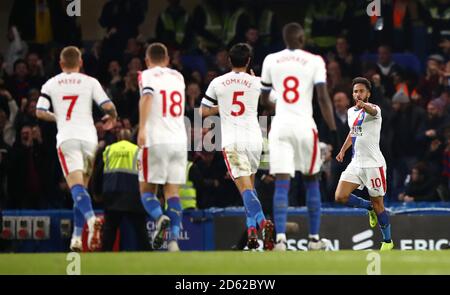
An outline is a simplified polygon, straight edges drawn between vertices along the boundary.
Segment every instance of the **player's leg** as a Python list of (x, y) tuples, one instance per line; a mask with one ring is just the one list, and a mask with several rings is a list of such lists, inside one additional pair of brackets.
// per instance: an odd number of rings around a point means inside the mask
[[(96, 218), (92, 207), (91, 198), (87, 190), (84, 179), (85, 163), (84, 164), (83, 147), (82, 142), (77, 140), (69, 140), (62, 143), (58, 148), (58, 157), (67, 183), (71, 191), (72, 198), (74, 202), (74, 217), (78, 225), (77, 228), (84, 226), (84, 220), (82, 226), (81, 215), (88, 223), (90, 233), (95, 231)], [(95, 240), (93, 245), (88, 240), (88, 245), (91, 250), (98, 250), (101, 246), (100, 241)], [(78, 236), (74, 235), (74, 243), (78, 240)], [(79, 228), (76, 233), (74, 230), (74, 234), (79, 234)]]
[(377, 196), (379, 197), (371, 197), (371, 199), (372, 205), (377, 216), (378, 221), (379, 225), (383, 238), (382, 247), (381, 245), (381, 250), (390, 250), (392, 249), (394, 245), (392, 241), (391, 234), (391, 226), (389, 220), (389, 216), (384, 207), (384, 203), (383, 199), (385, 199), (381, 196)]
[[(93, 170), (95, 155), (97, 148), (97, 144), (85, 141), (80, 141), (81, 149), (83, 157), (83, 180), (85, 187), (88, 187), (89, 181), (92, 174)], [(88, 227), (89, 231), (88, 238), (88, 248), (93, 251), (97, 250), (101, 250), (102, 246), (102, 235), (103, 219), (96, 217), (87, 220)], [(92, 198), (89, 198), (90, 203)]]
[(276, 240), (275, 250), (286, 250), (287, 239), (286, 238), (286, 227), (288, 203), (288, 195), (290, 187), (290, 180), (295, 174), (294, 149), (290, 140), (289, 134), (283, 134), (289, 130), (286, 128), (275, 128), (272, 125), (272, 129), (269, 134), (270, 168), (270, 174), (275, 175), (275, 187), (273, 201), (273, 217), (275, 225), (276, 237), (275, 242)]
[(282, 174), (280, 173), (275, 175), (275, 188), (273, 202), (273, 216), (275, 224), (276, 238), (276, 250), (285, 250), (287, 241), (286, 234), (287, 211), (288, 207), (288, 195), (290, 187), (291, 174)]
[(179, 251), (178, 240), (180, 233), (181, 226), (182, 222), (182, 213), (183, 213), (181, 204), (179, 196), (179, 184), (173, 184), (167, 183), (169, 184), (164, 185), (164, 194), (167, 204), (166, 215), (170, 220), (170, 233), (169, 237), (168, 250), (173, 252), (174, 251)]
[(258, 247), (257, 238), (257, 226), (262, 230), (264, 243), (264, 249), (272, 250), (273, 246), (272, 237), (273, 235), (266, 230), (274, 228), (271, 222), (267, 221), (262, 210), (261, 204), (254, 188), (254, 174), (256, 170), (250, 151), (245, 147), (234, 146), (232, 147), (225, 147), (223, 151), (224, 159), (229, 172), (233, 179), (242, 197), (246, 213), (246, 218), (248, 233), (248, 248), (253, 249)]
[[(141, 201), (145, 210), (151, 218), (156, 222), (163, 214), (160, 201), (157, 197), (157, 182), (154, 181), (155, 176), (159, 176), (160, 175), (155, 175), (159, 169), (152, 160), (157, 157), (152, 156), (154, 150), (147, 147), (145, 147), (139, 151), (138, 158), (139, 184), (141, 197)], [(153, 177), (152, 182), (150, 179), (152, 175)]]
[(379, 226), (383, 236), (383, 240), (381, 250), (391, 250), (394, 245), (391, 238), (391, 226), (389, 220), (389, 216), (385, 209), (384, 204), (384, 196), (386, 192), (386, 170), (384, 166), (379, 168), (372, 168), (366, 169), (366, 185), (368, 188), (372, 206), (378, 220)]
[(155, 230), (152, 237), (153, 249), (159, 249), (163, 244), (166, 233), (170, 226), (170, 220), (163, 212), (160, 201), (157, 196), (157, 192), (158, 184), (165, 184), (165, 178), (166, 168), (163, 166), (167, 158), (165, 154), (160, 154), (158, 148), (153, 145), (151, 148), (147, 147), (142, 148), (139, 152), (138, 159), (139, 182), (141, 197), (141, 201), (146, 212), (155, 221)]
[(365, 184), (364, 180), (366, 177), (363, 169), (351, 166), (348, 166), (344, 172), (341, 175), (335, 194), (335, 201), (342, 204), (350, 207), (361, 208), (366, 209), (370, 211), (372, 210), (371, 202), (352, 194), (353, 191)]
[(70, 246), (70, 250), (76, 252), (81, 252), (82, 250), (82, 234), (85, 221), (84, 217), (80, 210), (74, 204), (73, 209), (74, 227), (71, 240)]
[(183, 146), (172, 145), (165, 148), (166, 151), (170, 151), (170, 155), (167, 167), (167, 169), (170, 173), (167, 174), (167, 183), (164, 187), (164, 194), (167, 204), (166, 214), (170, 220), (170, 239), (168, 245), (168, 251), (179, 251), (178, 240), (182, 223), (182, 208), (179, 195), (179, 186), (186, 183), (187, 152), (185, 147)]
[(296, 157), (295, 162), (299, 164), (296, 170), (302, 171), (306, 192), (306, 204), (308, 211), (308, 227), (309, 225), (308, 246), (308, 250), (325, 250), (329, 244), (328, 240), (320, 238), (321, 208), (321, 196), (319, 178), (320, 180), (320, 171), (322, 163), (319, 144), (318, 133), (315, 128), (310, 128), (312, 129), (302, 131), (298, 133), (298, 148), (296, 150)]

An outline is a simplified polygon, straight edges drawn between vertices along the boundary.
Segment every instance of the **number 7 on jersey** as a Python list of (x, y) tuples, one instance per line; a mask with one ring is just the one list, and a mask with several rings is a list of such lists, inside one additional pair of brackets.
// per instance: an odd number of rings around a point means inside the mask
[(78, 96), (76, 95), (72, 96), (65, 96), (64, 95), (63, 100), (70, 100), (70, 104), (66, 115), (66, 121), (69, 121), (71, 119), (71, 115), (75, 104), (78, 98)]

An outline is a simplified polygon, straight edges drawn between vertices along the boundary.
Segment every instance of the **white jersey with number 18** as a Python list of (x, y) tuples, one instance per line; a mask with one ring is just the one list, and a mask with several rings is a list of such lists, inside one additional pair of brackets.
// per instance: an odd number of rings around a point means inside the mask
[(75, 139), (86, 141), (97, 144), (98, 141), (97, 134), (92, 115), (92, 102), (94, 101), (100, 106), (105, 103), (110, 101), (97, 79), (80, 73), (67, 73), (63, 72), (48, 80), (42, 87), (40, 97), (37, 104), (37, 109), (48, 111), (52, 105), (57, 121), (57, 126), (58, 130), (57, 137), (57, 147), (66, 140)]
[(153, 96), (152, 103), (146, 124), (147, 134), (147, 141), (146, 146), (158, 144), (187, 144), (187, 137), (184, 120), (185, 98), (185, 85), (183, 76), (177, 71), (169, 68), (157, 66), (142, 72), (139, 76), (139, 82), (142, 95), (149, 94)]

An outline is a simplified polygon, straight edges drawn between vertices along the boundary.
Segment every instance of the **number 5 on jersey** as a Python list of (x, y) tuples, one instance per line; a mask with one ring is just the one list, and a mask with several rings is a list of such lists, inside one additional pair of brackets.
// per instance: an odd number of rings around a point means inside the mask
[(75, 104), (78, 98), (78, 96), (76, 95), (72, 96), (63, 96), (63, 100), (70, 100), (70, 104), (66, 114), (66, 121), (70, 121), (72, 112)]
[(239, 109), (238, 111), (232, 111), (231, 114), (233, 116), (241, 116), (245, 111), (245, 106), (243, 102), (238, 100), (239, 97), (244, 95), (244, 92), (242, 91), (237, 91), (233, 93), (233, 97), (232, 104), (233, 106), (236, 105), (240, 108)]

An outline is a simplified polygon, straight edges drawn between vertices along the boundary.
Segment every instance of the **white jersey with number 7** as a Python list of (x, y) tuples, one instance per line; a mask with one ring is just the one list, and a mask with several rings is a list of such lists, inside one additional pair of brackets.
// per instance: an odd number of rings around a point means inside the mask
[(94, 100), (100, 106), (105, 103), (110, 101), (98, 80), (82, 73), (67, 73), (63, 72), (48, 80), (42, 87), (40, 97), (37, 104), (37, 109), (48, 111), (52, 105), (57, 122), (57, 147), (66, 140), (75, 139), (86, 141), (97, 144), (98, 141), (97, 134), (92, 115), (92, 104)]
[(276, 115), (275, 120), (292, 120), (292, 117), (302, 117), (302, 120), (313, 120), (313, 109), (312, 104), (314, 84), (326, 83), (326, 70), (324, 61), (320, 56), (312, 54), (306, 51), (298, 49), (294, 50), (287, 49), (268, 55), (263, 62), (261, 80), (263, 90), (268, 90), (273, 88), (280, 96), (276, 103)]

